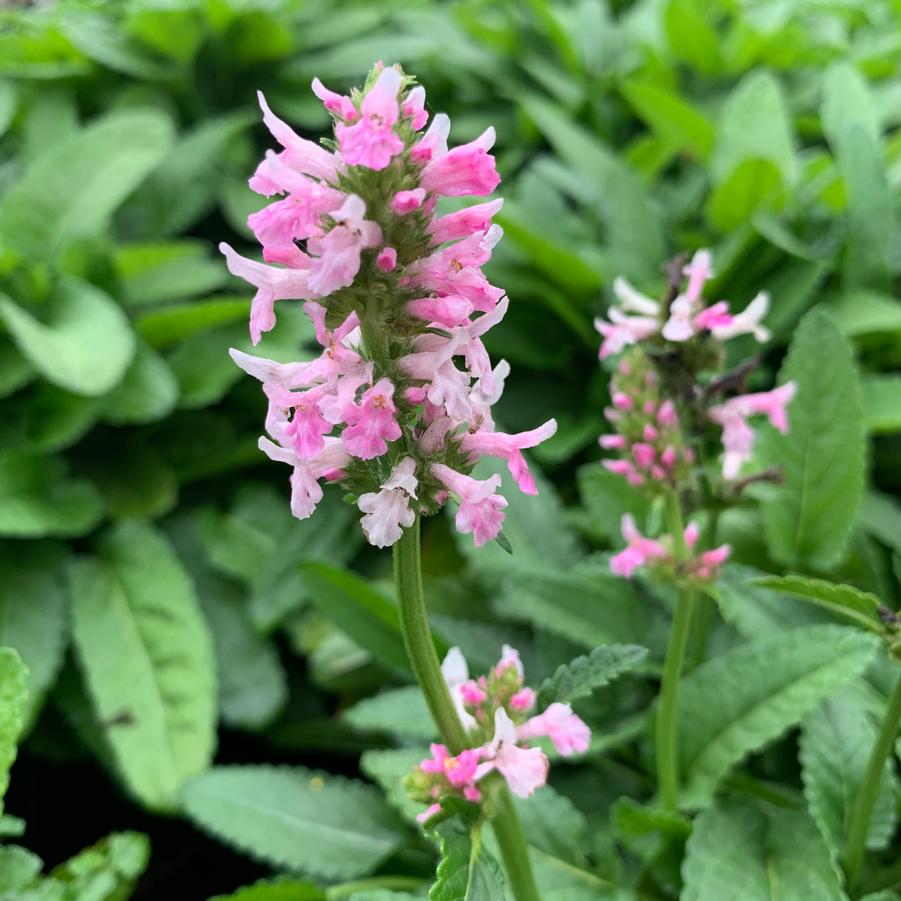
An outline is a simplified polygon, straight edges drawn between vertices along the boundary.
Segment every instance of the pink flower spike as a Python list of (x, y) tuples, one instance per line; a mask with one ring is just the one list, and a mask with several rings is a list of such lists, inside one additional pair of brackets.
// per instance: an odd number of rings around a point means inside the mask
[(395, 247), (385, 246), (378, 254), (376, 258), (376, 266), (381, 270), (385, 272), (391, 272), (396, 268), (397, 260), (397, 253)]
[(464, 435), (460, 446), (465, 450), (480, 456), (487, 455), (499, 457), (506, 460), (510, 472), (522, 492), (531, 495), (537, 495), (537, 487), (521, 450), (538, 446), (556, 433), (557, 427), (556, 420), (551, 419), (538, 428), (525, 432), (510, 435), (483, 428), (475, 432)]
[(393, 402), (394, 385), (386, 378), (382, 378), (362, 395), (359, 404), (351, 404), (344, 410), (343, 417), (347, 425), (341, 437), (347, 451), (352, 455), (364, 460), (369, 460), (387, 453), (387, 442), (396, 440), (401, 437), (402, 431), (395, 418), (395, 406)]
[(528, 711), (534, 706), (535, 700), (535, 693), (531, 688), (525, 687), (513, 695), (510, 700), (510, 706), (516, 711), (521, 712)]
[(591, 734), (589, 727), (572, 710), (569, 704), (556, 702), (552, 704), (541, 714), (532, 718), (517, 728), (517, 737), (522, 740), (545, 736), (549, 737), (558, 752), (564, 756), (570, 756), (574, 753), (583, 753), (588, 750)]
[(461, 500), (455, 522), (457, 530), (463, 534), (473, 533), (475, 546), (481, 546), (497, 537), (501, 530), (504, 519), (503, 509), (508, 505), (506, 499), (494, 493), (501, 483), (501, 477), (496, 474), (486, 480), (477, 480), (462, 474), (442, 464), (432, 464), (431, 473)]
[(359, 115), (353, 103), (349, 97), (337, 93), (326, 88), (318, 77), (313, 79), (312, 84), (313, 93), (321, 100), (326, 110), (347, 122), (353, 122)]
[(545, 754), (538, 748), (523, 749), (517, 746), (517, 729), (503, 708), (499, 708), (495, 714), (495, 733), (491, 742), (482, 749), (483, 758), (487, 759), (489, 763), (480, 765), (477, 772), (479, 778), (492, 769), (496, 769), (505, 777), (512, 792), (520, 797), (529, 797), (538, 788), (546, 783), (549, 763)]
[(423, 186), (427, 191), (444, 196), (481, 195), (490, 194), (501, 181), (496, 171), (494, 158), (488, 153), (495, 141), (495, 131), (490, 126), (485, 132), (472, 142), (453, 149), (441, 156), (435, 157), (424, 167), (421, 178)]
[(396, 192), (391, 201), (391, 208), (394, 213), (398, 215), (404, 215), (421, 207), (426, 195), (424, 188), (417, 188), (412, 190), (404, 190)]
[(336, 124), (335, 132), (344, 161), (350, 166), (364, 166), (376, 171), (384, 170), (390, 163), (392, 158), (404, 150), (404, 143), (394, 130), (399, 114), (397, 95), (401, 84), (401, 75), (395, 68), (385, 68), (362, 100), (360, 119), (354, 125)]
[(420, 86), (416, 86), (408, 92), (403, 101), (401, 109), (403, 116), (410, 119), (411, 127), (416, 131), (420, 130), (426, 123), (428, 119), (428, 114), (425, 109), (425, 99), (426, 95), (424, 87)]
[(491, 226), (493, 217), (500, 211), (503, 205), (503, 199), (497, 199), (468, 207), (432, 220), (429, 230), (436, 245), (461, 238), (465, 238), (477, 233), (487, 231)]

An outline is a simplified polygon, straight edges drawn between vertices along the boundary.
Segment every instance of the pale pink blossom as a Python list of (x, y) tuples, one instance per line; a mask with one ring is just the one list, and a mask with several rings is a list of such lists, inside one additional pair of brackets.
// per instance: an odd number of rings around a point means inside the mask
[(390, 246), (385, 246), (378, 254), (376, 258), (376, 266), (381, 270), (385, 272), (391, 272), (396, 268), (397, 262), (397, 252), (395, 248)]
[(700, 249), (693, 256), (690, 262), (683, 267), (683, 274), (689, 279), (684, 293), (690, 304), (694, 306), (700, 302), (705, 283), (713, 277), (712, 260), (711, 252), (707, 249)]
[(666, 340), (674, 342), (685, 342), (692, 338), (696, 332), (694, 321), (695, 313), (695, 307), (686, 295), (681, 294), (671, 303), (669, 318), (662, 328), (661, 333)]
[(724, 341), (743, 334), (752, 334), (757, 341), (761, 343), (768, 341), (771, 336), (770, 331), (761, 324), (769, 309), (769, 296), (767, 292), (759, 292), (743, 311), (733, 315), (731, 323), (715, 326), (711, 329), (715, 338)]
[(631, 578), (635, 570), (653, 560), (662, 560), (669, 556), (668, 551), (661, 542), (644, 537), (638, 530), (634, 518), (629, 514), (625, 514), (622, 519), (621, 528), (622, 534), (627, 543), (627, 548), (610, 558), (610, 568), (614, 574), (627, 578)]
[(535, 790), (546, 783), (549, 764), (547, 757), (539, 748), (522, 748), (517, 745), (517, 730), (506, 711), (501, 707), (495, 712), (495, 731), (493, 739), (481, 749), (482, 758), (487, 762), (479, 764), (477, 771), (477, 778), (481, 778), (493, 769), (498, 770), (504, 777), (513, 793), (521, 797), (527, 797), (533, 794)]
[(365, 219), (365, 203), (356, 195), (348, 195), (339, 209), (330, 214), (337, 224), (325, 235), (311, 237), (306, 245), (313, 258), (309, 279), (310, 287), (320, 296), (326, 296), (340, 288), (350, 286), (359, 270), (362, 250), (378, 246), (382, 239), (381, 229), (375, 222)]
[(511, 474), (524, 494), (537, 495), (537, 488), (522, 453), (523, 449), (532, 448), (547, 440), (555, 434), (557, 429), (557, 422), (552, 418), (536, 429), (511, 435), (495, 432), (491, 429), (481, 428), (475, 432), (464, 435), (461, 445), (462, 449), (479, 457), (485, 455), (499, 457), (506, 460)]
[(365, 514), (361, 519), (363, 531), (369, 543), (378, 547), (389, 547), (401, 538), (403, 528), (412, 526), (415, 520), (415, 514), (410, 505), (410, 499), (415, 498), (418, 482), (415, 476), (415, 461), (410, 457), (404, 457), (394, 468), (388, 480), (383, 483), (378, 493), (366, 493), (360, 496), (357, 503), (359, 509)]
[(529, 710), (534, 706), (535, 700), (535, 693), (530, 687), (524, 687), (513, 695), (510, 700), (510, 705), (515, 711), (524, 712)]
[(442, 154), (434, 154), (424, 168), (421, 177), (422, 185), (430, 192), (445, 196), (480, 195), (490, 194), (501, 181), (496, 171), (494, 158), (487, 152), (493, 147), (495, 140), (495, 131), (490, 127), (473, 141)]
[(418, 188), (411, 190), (404, 190), (396, 192), (393, 196), (391, 202), (391, 210), (398, 215), (404, 215), (420, 208), (422, 205), (426, 195), (426, 191), (422, 188)]
[(433, 219), (428, 228), (436, 245), (461, 238), (465, 238), (479, 232), (486, 232), (491, 226), (493, 217), (500, 211), (503, 205), (503, 199), (496, 199), (468, 207)]
[(655, 318), (644, 316), (627, 316), (615, 307), (611, 307), (608, 312), (609, 322), (599, 317), (594, 320), (594, 327), (604, 338), (599, 353), (600, 358), (604, 359), (621, 351), (627, 346), (637, 343), (657, 333), (660, 328), (660, 322)]
[(445, 745), (434, 743), (430, 745), (431, 758), (424, 759), (420, 764), (420, 768), (423, 772), (443, 775), (454, 788), (462, 788), (474, 782), (480, 755), (480, 749), (467, 749), (452, 757)]
[(319, 404), (327, 389), (321, 386), (298, 392), (289, 390), (275, 383), (263, 383), (264, 390), (272, 406), (283, 411), (291, 410), (293, 414), (290, 422), (285, 422), (278, 437), (280, 441), (288, 441), (301, 460), (308, 461), (320, 454), (324, 447), (324, 437), (332, 431), (333, 427), (322, 415)]
[(716, 336), (717, 332), (729, 328), (734, 323), (734, 318), (729, 311), (729, 304), (724, 301), (720, 301), (704, 309), (695, 316), (693, 322), (696, 331), (710, 330)]
[(450, 129), (450, 121), (446, 114), (440, 113), (433, 117), (428, 129), (418, 143), (411, 148), (411, 159), (418, 162), (427, 162), (435, 158), (442, 156), (447, 153), (447, 140)]
[(717, 548), (702, 552), (696, 565), (695, 572), (698, 577), (705, 580), (709, 580), (714, 578), (719, 568), (729, 557), (731, 553), (731, 545), (725, 544)]
[(423, 824), (442, 811), (441, 804), (436, 802), (432, 804), (424, 811), (416, 815), (416, 820), (421, 824)]
[(343, 412), (343, 420), (347, 425), (341, 436), (347, 451), (352, 455), (364, 460), (372, 459), (387, 452), (387, 442), (396, 440), (401, 437), (402, 432), (395, 418), (396, 409), (393, 400), (394, 387), (389, 379), (383, 378), (362, 394), (359, 404), (349, 404)]
[(469, 680), (460, 687), (460, 693), (465, 704), (471, 707), (477, 707), (483, 703), (487, 698), (486, 692), (473, 680)]
[(517, 728), (517, 737), (522, 741), (547, 735), (560, 755), (569, 756), (575, 753), (583, 753), (588, 750), (591, 735), (589, 727), (573, 711), (569, 704), (554, 702), (541, 714), (533, 717)]
[(313, 93), (321, 100), (326, 110), (347, 122), (354, 122), (359, 115), (352, 101), (348, 96), (339, 94), (326, 88), (318, 78), (314, 78), (312, 82)]
[(413, 129), (417, 131), (421, 129), (425, 125), (428, 120), (428, 114), (425, 109), (425, 101), (426, 93), (423, 87), (417, 85), (408, 92), (403, 101), (401, 110), (404, 117), (411, 119), (410, 124)]
[(270, 331), (276, 324), (274, 305), (277, 300), (298, 299), (306, 299), (316, 297), (317, 293), (311, 284), (310, 271), (303, 269), (280, 269), (253, 261), (239, 255), (227, 243), (220, 243), (219, 248), (225, 257), (229, 271), (254, 286), (257, 290), (251, 304), (250, 325), (250, 333), (254, 346), (258, 343), (263, 332)]
[(393, 129), (399, 115), (397, 95), (401, 84), (401, 75), (395, 68), (384, 68), (372, 88), (367, 92), (362, 102), (359, 120), (351, 125), (339, 123), (335, 129), (342, 157), (347, 165), (354, 166), (360, 165), (378, 171), (387, 168), (393, 157), (405, 150), (403, 142)]
[(412, 300), (407, 305), (408, 312), (412, 315), (425, 320), (430, 323), (435, 323), (450, 328), (455, 327), (466, 321), (474, 309), (472, 303), (464, 297), (456, 295), (449, 295), (440, 297), (425, 297)]
[(442, 674), (452, 699), (456, 711), (465, 731), (469, 731), (477, 725), (477, 721), (465, 708), (465, 703), (463, 686), (469, 682), (469, 674), (468, 665), (462, 653), (458, 647), (450, 647), (441, 665)]
[(626, 448), (627, 444), (627, 439), (624, 435), (616, 434), (602, 434), (599, 439), (600, 448), (614, 450), (621, 450)]
[(502, 644), (501, 658), (494, 668), (494, 673), (499, 678), (508, 668), (512, 668), (521, 679), (524, 675), (524, 668), (518, 650), (507, 644)]
[(455, 520), (457, 530), (463, 534), (472, 533), (475, 545), (480, 546), (497, 537), (501, 530), (504, 519), (504, 509), (507, 505), (506, 499), (494, 493), (501, 483), (501, 477), (496, 474), (486, 480), (478, 480), (460, 473), (442, 464), (433, 464), (431, 468), (432, 473), (449, 490), (458, 496), (460, 504)]
[(449, 340), (437, 335), (423, 335), (416, 339), (414, 352), (400, 359), (399, 364), (402, 371), (413, 378), (427, 381), (426, 397), (433, 405), (444, 408), (449, 416), (458, 420), (467, 420), (470, 414), (469, 395), (470, 376), (454, 367), (453, 357), (461, 348), (465, 340), (465, 335), (455, 334)]

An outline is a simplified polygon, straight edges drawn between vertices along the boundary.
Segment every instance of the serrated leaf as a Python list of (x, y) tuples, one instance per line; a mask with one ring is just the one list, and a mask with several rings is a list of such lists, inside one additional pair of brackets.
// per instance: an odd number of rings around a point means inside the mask
[(688, 842), (682, 869), (684, 887), (680, 897), (685, 901), (723, 901), (740, 898), (744, 901), (786, 901), (791, 898), (825, 901), (847, 901), (835, 869), (815, 825), (804, 812), (779, 811), (770, 817), (745, 801), (727, 801), (705, 810), (697, 819)]
[(343, 713), (344, 719), (357, 729), (387, 732), (405, 738), (423, 740), (436, 739), (436, 727), (418, 685), (387, 690), (358, 702)]
[(83, 534), (94, 528), (103, 515), (103, 503), (94, 485), (82, 479), (66, 479), (64, 462), (57, 458), (0, 452), (0, 537), (35, 538), (49, 536), (75, 536)]
[(62, 547), (48, 543), (0, 544), (0, 646), (14, 647), (28, 669), (26, 706), (24, 716), (26, 724), (33, 721), (62, 664), (69, 629), (68, 600), (63, 569), (66, 557)]
[[(76, 394), (94, 397), (104, 394), (120, 382), (134, 354), (134, 337), (126, 317), (112, 299), (96, 286), (69, 277), (59, 282), (49, 308), (41, 320), (7, 297), (0, 295), (0, 315), (17, 347), (41, 375), (50, 382)], [(103, 346), (103, 354), (96, 353), (99, 346)]]
[(783, 577), (769, 576), (757, 580), (756, 584), (764, 588), (789, 593), (822, 607), (832, 613), (848, 618), (861, 627), (878, 634), (882, 632), (877, 610), (880, 604), (879, 598), (869, 592), (865, 592), (850, 585), (842, 585), (819, 579), (814, 579), (796, 575), (788, 575)]
[(8, 647), (0, 647), (0, 813), (3, 813), (3, 799), (9, 783), (9, 771), (16, 757), (17, 741), (23, 725), (27, 692), (28, 671), (16, 650)]
[(71, 571), (74, 637), (79, 659), (96, 712), (129, 790), (146, 806), (160, 810), (175, 810), (181, 783), (210, 763), (215, 735), (215, 671), (210, 636), (200, 612), (192, 584), (165, 538), (150, 525), (128, 521), (109, 530), (98, 544), (98, 558), (77, 560)]
[(647, 657), (648, 649), (637, 645), (603, 645), (592, 650), (590, 654), (578, 657), (566, 664), (562, 664), (551, 677), (544, 681), (538, 690), (537, 703), (540, 710), (555, 702), (570, 703), (578, 698), (590, 695), (593, 691), (610, 683), (624, 673), (639, 667)]
[[(835, 859), (840, 859), (843, 852), (854, 801), (858, 797), (871, 751), (876, 739), (876, 729), (868, 714), (856, 703), (853, 695), (840, 694), (825, 701), (804, 719), (800, 745), (800, 756), (805, 795), (809, 809)], [(866, 846), (873, 850), (885, 848), (898, 825), (892, 762), (886, 760), (876, 801), (870, 820)]]
[(147, 867), (150, 855), (150, 843), (146, 835), (135, 832), (112, 833), (96, 844), (54, 868), (48, 880), (53, 886), (63, 886), (62, 901), (121, 901), (130, 897), (137, 881)]
[(720, 779), (747, 755), (780, 736), (836, 688), (864, 671), (881, 643), (873, 636), (841, 626), (818, 625), (760, 638), (710, 660), (685, 677), (680, 690), (680, 761), (684, 782), (682, 804), (699, 807), (709, 801)]
[(183, 803), (187, 815), (199, 826), (251, 856), (285, 868), (317, 874), (329, 879), (347, 879), (365, 875), (377, 867), (405, 837), (399, 822), (374, 789), (363, 783), (302, 768), (219, 766), (191, 779), (184, 788)]
[(162, 159), (172, 143), (171, 121), (161, 112), (143, 109), (130, 111), (116, 111), (53, 146), (31, 164), (5, 197), (0, 208), (0, 242), (40, 260), (54, 254), (69, 241), (101, 231), (117, 207)]
[(436, 880), (429, 892), (429, 901), (502, 901), (506, 896), (504, 889), (504, 877), (498, 862), (483, 846), (480, 826), (471, 827), (457, 815), (439, 823), (431, 832), (439, 846), (441, 857), (436, 874)]
[[(795, 334), (786, 361), (779, 374), (779, 384), (795, 381), (798, 391), (788, 407), (789, 431), (786, 436), (768, 428), (761, 437), (761, 458), (780, 467), (785, 482), (763, 506), (766, 539), (770, 552), (777, 561), (796, 567), (826, 569), (838, 563), (843, 556), (863, 490), (865, 463), (865, 433), (858, 375), (849, 344), (826, 314), (816, 309), (805, 316)], [(828, 368), (821, 365), (824, 358), (829, 360)]]

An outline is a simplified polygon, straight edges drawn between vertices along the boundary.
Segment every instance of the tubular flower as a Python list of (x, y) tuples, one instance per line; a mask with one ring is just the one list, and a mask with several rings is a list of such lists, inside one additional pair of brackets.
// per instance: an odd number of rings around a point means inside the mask
[(498, 492), (501, 476), (479, 481), (469, 474), (482, 455), (501, 458), (523, 492), (536, 493), (523, 452), (555, 434), (555, 421), (513, 436), (496, 431), (490, 408), (499, 399), (509, 367), (504, 361), (493, 367), (483, 342), (484, 334), (502, 319), (509, 305), (502, 289), (492, 285), (481, 271), (503, 233), (491, 220), (502, 204), (495, 198), (441, 216), (435, 213), (440, 196), (489, 195), (500, 182), (492, 154), (493, 128), (466, 145), (448, 148), (450, 121), (441, 113), (427, 126), (424, 90), (398, 68), (377, 65), (362, 89), (343, 96), (314, 79), (313, 91), (334, 119), (335, 151), (300, 137), (259, 98), (265, 124), (281, 149), (268, 152), (250, 180), (251, 189), (273, 200), (247, 221), (262, 246), (263, 263), (250, 260), (221, 244), (230, 271), (256, 287), (249, 324), (254, 345), (276, 325), (276, 302), (300, 300), (313, 323), (320, 354), (312, 360), (285, 364), (232, 350), (234, 362), (260, 381), (269, 405), (261, 447), (269, 457), (292, 466), (292, 512), (301, 519), (311, 515), (322, 496), (321, 481), (340, 482), (361, 509), (364, 535), (380, 548), (395, 543), (418, 516), (435, 514), (450, 496), (458, 503), (457, 527), (480, 545), (499, 536), (507, 502)]
[(470, 680), (467, 664), (458, 648), (451, 648), (442, 665), (442, 670), (469, 740), (469, 747), (453, 758), (443, 745), (431, 745), (431, 758), (424, 759), (404, 781), (411, 798), (429, 805), (418, 819), (424, 822), (440, 811), (439, 798), (453, 793), (476, 803), (482, 799), (479, 781), (494, 770), (502, 774), (513, 793), (526, 798), (547, 781), (549, 761), (544, 751), (527, 743), (534, 738), (547, 737), (562, 756), (588, 751), (591, 734), (589, 728), (567, 704), (554, 702), (538, 715), (531, 715), (536, 699), (534, 691), (524, 685), (524, 671), (517, 650), (505, 645), (500, 660), (488, 674)]

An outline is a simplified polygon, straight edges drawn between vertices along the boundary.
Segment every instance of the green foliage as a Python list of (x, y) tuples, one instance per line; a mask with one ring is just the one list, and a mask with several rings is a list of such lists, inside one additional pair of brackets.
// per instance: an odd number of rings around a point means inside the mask
[(705, 663), (685, 678), (680, 694), (680, 758), (684, 781), (683, 804), (694, 806), (709, 802), (719, 781), (744, 757), (778, 737), (839, 686), (861, 673), (871, 660), (879, 643), (875, 637), (842, 627), (823, 625), (796, 629), (783, 634), (762, 637)]
[(782, 898), (815, 898), (834, 901), (845, 900), (836, 869), (813, 822), (803, 812), (782, 811), (770, 816), (747, 802), (732, 801), (721, 803), (706, 810), (698, 817), (687, 845), (687, 853), (683, 867), (684, 889), (681, 897), (689, 901), (713, 901), (736, 896), (737, 889), (743, 901), (775, 901)]
[(244, 767), (215, 767), (193, 778), (184, 788), (183, 801), (185, 812), (200, 827), (257, 858), (291, 870), (307, 872), (330, 879), (352, 878), (369, 873), (398, 846), (404, 834), (396, 818), (374, 790), (362, 783), (300, 768)]
[(498, 862), (484, 847), (481, 828), (465, 821), (461, 816), (457, 815), (443, 820), (434, 827), (432, 832), (439, 847), (441, 856), (436, 875), (436, 880), (429, 892), (429, 901), (493, 901), (504, 896), (504, 877)]
[(76, 560), (71, 571), (74, 642), (95, 712), (128, 789), (144, 804), (159, 810), (175, 810), (182, 782), (208, 765), (213, 751), (215, 716), (215, 678), (211, 641), (189, 578), (165, 538), (149, 525), (132, 522), (114, 527), (99, 539), (96, 557)]
[(570, 703), (578, 698), (590, 695), (593, 691), (608, 684), (623, 674), (640, 666), (647, 657), (648, 649), (635, 645), (612, 645), (596, 647), (590, 654), (577, 657), (569, 663), (561, 665), (553, 676), (544, 681), (538, 690), (537, 703), (540, 708), (546, 707), (555, 702)]
[[(858, 376), (850, 346), (826, 314), (817, 310), (804, 319), (794, 337), (788, 357), (780, 372), (779, 383), (796, 382), (798, 392), (789, 406), (790, 430), (785, 436), (769, 431), (763, 457), (779, 464), (784, 475), (784, 486), (764, 507), (767, 542), (775, 560), (788, 565), (825, 569), (841, 562), (863, 490), (865, 463), (865, 432)], [(829, 359), (829, 367), (823, 367), (823, 359)]]
[(781, 577), (768, 577), (757, 580), (756, 584), (766, 588), (791, 594), (851, 620), (863, 628), (875, 632), (880, 632), (879, 618), (877, 612), (880, 602), (876, 596), (849, 585), (839, 585), (819, 579), (811, 579), (794, 575)]
[(27, 694), (27, 680), (28, 672), (15, 648), (0, 647), (0, 813), (2, 813), (2, 802), (9, 783), (9, 771), (16, 756), (17, 740), (23, 724), (23, 718)]
[(281, 878), (276, 880), (261, 881), (228, 895), (219, 895), (209, 901), (326, 901), (327, 896), (325, 892), (314, 884)]

